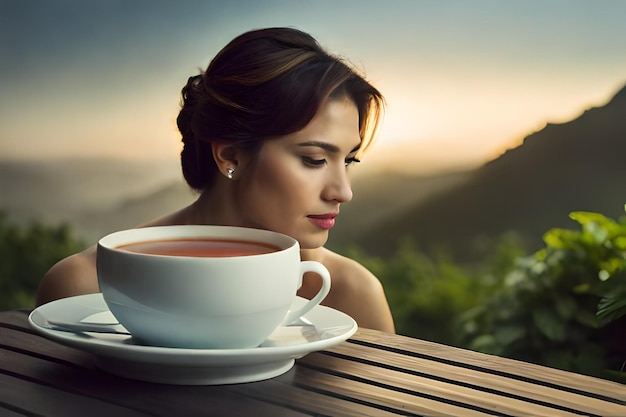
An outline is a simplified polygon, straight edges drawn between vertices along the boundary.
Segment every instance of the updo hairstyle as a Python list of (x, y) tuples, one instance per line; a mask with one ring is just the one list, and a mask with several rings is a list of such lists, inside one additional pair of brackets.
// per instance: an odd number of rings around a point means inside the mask
[(311, 121), (324, 101), (330, 98), (349, 97), (358, 107), (362, 151), (370, 144), (378, 127), (383, 101), (382, 94), (344, 61), (324, 51), (313, 37), (299, 30), (291, 28), (270, 28), (247, 32), (232, 40), (212, 60), (206, 71), (191, 77), (182, 91), (182, 107), (177, 119), (184, 146), (181, 155), (182, 172), (189, 186), (200, 192), (211, 185), (218, 173), (211, 149), (211, 142), (224, 141), (251, 152), (256, 152), (265, 140), (299, 131)]

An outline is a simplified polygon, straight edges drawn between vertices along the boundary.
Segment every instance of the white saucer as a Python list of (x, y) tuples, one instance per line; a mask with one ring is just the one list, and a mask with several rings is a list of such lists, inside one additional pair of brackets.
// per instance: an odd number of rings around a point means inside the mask
[[(131, 336), (99, 333), (76, 333), (54, 329), (47, 320), (80, 321), (89, 316), (105, 314), (109, 311), (100, 293), (60, 299), (34, 309), (29, 316), (29, 324), (38, 333), (57, 342), (94, 354), (97, 366), (107, 372), (123, 377), (152, 382), (185, 385), (207, 385), (249, 382), (271, 378), (283, 374), (293, 367), (295, 360), (309, 353), (327, 348), (344, 341), (356, 332), (357, 324), (350, 316), (328, 307), (316, 306), (303, 317), (314, 325), (279, 327), (260, 347), (249, 349), (184, 349), (149, 346), (135, 344)], [(304, 303), (305, 299), (297, 297), (293, 305), (294, 309)]]

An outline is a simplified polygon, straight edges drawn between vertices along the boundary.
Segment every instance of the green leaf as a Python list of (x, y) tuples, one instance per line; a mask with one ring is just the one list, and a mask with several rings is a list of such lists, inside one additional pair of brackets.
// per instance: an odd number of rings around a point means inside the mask
[(620, 251), (626, 251), (626, 236), (617, 236), (612, 240), (613, 246), (616, 249)]
[(541, 352), (542, 362), (548, 367), (567, 370), (568, 369), (573, 369), (573, 364), (575, 361), (574, 354), (569, 350), (546, 350)]
[(576, 322), (585, 326), (586, 327), (594, 329), (600, 327), (599, 319), (598, 319), (597, 315), (587, 310), (578, 310), (575, 315), (574, 318)]
[(560, 318), (564, 320), (568, 320), (573, 317), (577, 310), (578, 306), (576, 300), (572, 297), (566, 294), (562, 294), (557, 298), (555, 303), (555, 307)]
[(584, 226), (591, 223), (595, 223), (604, 227), (609, 226), (609, 227), (616, 224), (613, 220), (600, 213), (590, 212), (577, 211), (569, 213), (569, 217)]
[(565, 340), (566, 334), (565, 324), (560, 320), (558, 316), (547, 309), (540, 309), (533, 311), (532, 315), (535, 326), (540, 330), (542, 334), (552, 341), (561, 341)]
[(599, 225), (594, 223), (591, 223), (589, 228), (589, 232), (593, 234), (595, 244), (601, 244), (605, 242), (609, 237), (610, 234), (609, 231), (603, 228)]
[(493, 336), (489, 335), (482, 335), (477, 337), (471, 342), (470, 347), (473, 350), (485, 353), (499, 355), (497, 354), (501, 354), (501, 348), (498, 344)]
[(625, 268), (626, 266), (626, 260), (623, 256), (617, 257), (609, 255), (605, 255), (605, 259), (598, 261), (598, 267), (604, 270), (608, 275), (603, 273), (605, 280), (601, 274), (599, 277), (602, 281), (605, 281), (613, 276), (617, 272)]
[(607, 293), (600, 301), (598, 305), (597, 318), (604, 324), (608, 323), (622, 316), (626, 315), (626, 286), (624, 286), (615, 288)]
[(626, 233), (626, 225), (618, 222), (599, 213), (583, 212), (575, 212), (570, 213), (570, 217), (582, 225), (583, 230), (585, 234), (592, 235), (596, 243), (602, 243), (609, 239), (613, 239), (619, 236), (624, 236)]
[(544, 233), (543, 239), (546, 245), (554, 249), (569, 249), (575, 247), (580, 236), (580, 232), (564, 229), (558, 228), (554, 228)]
[(588, 283), (583, 283), (576, 285), (573, 289), (574, 293), (578, 294), (582, 294), (589, 293), (591, 290), (591, 285)]
[(509, 345), (518, 340), (526, 336), (526, 330), (523, 326), (517, 325), (505, 325), (495, 329), (494, 334), (494, 338), (499, 344), (504, 346)]

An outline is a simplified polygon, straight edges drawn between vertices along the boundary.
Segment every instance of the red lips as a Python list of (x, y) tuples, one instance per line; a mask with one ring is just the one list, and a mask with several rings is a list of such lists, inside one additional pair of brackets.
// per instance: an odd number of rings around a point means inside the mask
[(312, 223), (321, 229), (327, 230), (333, 227), (335, 223), (335, 219), (339, 213), (326, 213), (319, 215), (311, 215), (307, 216)]

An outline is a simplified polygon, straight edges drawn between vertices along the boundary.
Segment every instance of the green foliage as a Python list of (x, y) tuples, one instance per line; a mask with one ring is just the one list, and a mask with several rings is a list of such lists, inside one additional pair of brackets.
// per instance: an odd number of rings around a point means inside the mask
[(369, 257), (362, 251), (354, 247), (347, 251), (347, 255), (359, 261), (371, 270), (382, 282), (391, 307), (398, 333), (406, 335), (453, 345), (459, 345), (461, 335), (454, 319), (469, 309), (486, 302), (501, 285), (499, 278), (505, 270), (509, 269), (515, 259), (523, 253), (523, 246), (516, 235), (511, 234), (503, 237), (495, 249), (488, 251), (490, 255), (479, 267), (469, 268), (459, 266), (443, 249), (434, 257), (427, 256), (408, 238), (400, 243), (399, 249), (394, 256), (387, 260), (375, 257)]
[(355, 247), (346, 253), (361, 262), (379, 277), (385, 288), (396, 324), (398, 333), (580, 373), (624, 381), (623, 372), (619, 372), (626, 359), (626, 218), (616, 221), (597, 213), (574, 212), (569, 216), (579, 224), (580, 230), (553, 228), (544, 235), (545, 248), (527, 257), (523, 241), (514, 234), (505, 235), (497, 242), (483, 242), (482, 258), (474, 260), (471, 265), (457, 263), (443, 250), (433, 256), (427, 256), (409, 240), (402, 241), (398, 251), (389, 259), (370, 257)]
[(460, 317), (466, 346), (472, 349), (596, 376), (607, 377), (606, 369), (619, 369), (625, 359), (623, 341), (626, 307), (626, 224), (623, 220), (615, 221), (597, 213), (574, 212), (569, 216), (580, 225), (580, 230), (552, 229), (544, 235), (545, 248), (531, 256), (519, 258), (517, 264), (506, 276), (501, 291), (487, 302), (469, 310)]
[[(444, 249), (433, 255), (427, 255), (409, 239), (403, 241), (394, 255), (388, 259), (369, 256), (354, 246), (345, 253), (362, 263), (380, 278), (385, 288), (396, 323), (398, 333), (581, 373), (624, 381), (623, 372), (617, 372), (626, 361), (626, 223), (626, 217), (616, 221), (597, 213), (574, 212), (569, 216), (579, 224), (581, 230), (553, 229), (544, 234), (545, 248), (530, 256), (525, 256), (524, 242), (515, 234), (504, 235), (498, 242), (482, 242), (482, 257), (469, 265), (459, 265)], [(34, 221), (25, 227), (9, 223), (6, 215), (0, 212), (0, 310), (34, 306), (34, 295), (41, 277), (57, 261), (84, 248), (84, 243), (75, 240), (68, 225), (49, 227)]]
[(84, 248), (84, 245), (73, 237), (69, 226), (63, 225), (52, 227), (33, 222), (26, 226), (20, 226), (10, 223), (6, 214), (0, 211), (0, 310), (5, 310), (19, 308), (34, 308), (34, 296), (39, 282), (47, 270), (59, 260)]

